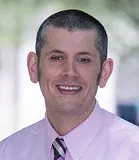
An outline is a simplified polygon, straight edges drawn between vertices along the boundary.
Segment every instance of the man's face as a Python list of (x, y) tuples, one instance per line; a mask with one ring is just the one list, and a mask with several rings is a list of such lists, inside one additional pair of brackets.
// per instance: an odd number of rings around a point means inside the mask
[(100, 59), (99, 54), (95, 46), (95, 39), (96, 35), (95, 31), (90, 30), (82, 31), (79, 30), (70, 32), (66, 29), (50, 27), (47, 31), (47, 39), (41, 51), (41, 55), (40, 60), (38, 65), (39, 69), (40, 76), (39, 81), (41, 90), (44, 97), (48, 113), (49, 112), (57, 112), (61, 113), (74, 114), (83, 113), (88, 110), (91, 109), (95, 101), (95, 96), (97, 91), (98, 85), (102, 82), (98, 82), (98, 77), (100, 73)]

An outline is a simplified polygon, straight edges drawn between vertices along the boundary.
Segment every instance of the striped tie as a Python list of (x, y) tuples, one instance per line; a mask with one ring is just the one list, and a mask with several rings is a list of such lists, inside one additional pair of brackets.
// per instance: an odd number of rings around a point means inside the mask
[(60, 157), (64, 157), (62, 158), (64, 159), (66, 151), (66, 147), (63, 139), (56, 138), (52, 145), (54, 150), (54, 160), (58, 160)]

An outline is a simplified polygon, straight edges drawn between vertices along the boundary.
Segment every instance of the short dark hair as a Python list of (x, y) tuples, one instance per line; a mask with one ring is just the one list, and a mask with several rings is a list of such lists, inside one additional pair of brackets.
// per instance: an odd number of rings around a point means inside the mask
[(101, 66), (106, 59), (107, 57), (108, 37), (105, 29), (103, 25), (96, 19), (90, 15), (82, 11), (73, 9), (69, 9), (71, 10), (64, 10), (56, 13), (48, 17), (41, 25), (37, 33), (36, 44), (36, 53), (38, 57), (38, 59), (40, 58), (41, 50), (44, 45), (45, 41), (47, 37), (47, 32), (46, 32), (49, 26), (52, 26), (58, 28), (64, 28), (70, 31), (79, 30), (95, 30), (97, 34), (96, 35), (95, 40), (96, 38), (96, 48), (98, 51), (100, 55)]

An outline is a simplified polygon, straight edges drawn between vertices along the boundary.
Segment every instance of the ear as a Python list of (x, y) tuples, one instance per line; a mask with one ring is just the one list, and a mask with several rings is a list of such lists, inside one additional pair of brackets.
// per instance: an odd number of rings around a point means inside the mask
[(99, 87), (101, 88), (105, 87), (106, 84), (113, 70), (113, 60), (110, 58), (108, 58), (103, 64), (101, 74), (99, 83)]
[(27, 65), (30, 78), (30, 79), (33, 83), (37, 83), (38, 81), (38, 60), (37, 56), (34, 52), (30, 52), (28, 55), (27, 60)]

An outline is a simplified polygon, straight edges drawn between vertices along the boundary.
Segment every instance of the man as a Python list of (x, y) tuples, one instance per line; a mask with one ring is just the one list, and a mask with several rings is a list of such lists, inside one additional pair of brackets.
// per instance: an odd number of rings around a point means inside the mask
[(36, 45), (36, 53), (30, 52), (28, 56), (27, 62), (30, 78), (33, 83), (39, 82), (42, 93), (43, 94), (47, 110), (46, 117), (37, 123), (26, 128), (16, 133), (4, 140), (0, 144), (0, 160), (63, 160), (61, 159), (70, 160), (139, 160), (139, 128), (121, 119), (117, 116), (106, 111), (100, 108), (98, 103), (95, 98), (98, 86), (104, 88), (113, 70), (113, 60), (107, 57), (107, 34), (102, 24), (96, 19), (84, 12), (77, 10), (64, 10), (52, 15), (45, 20), (40, 27), (37, 34)]

